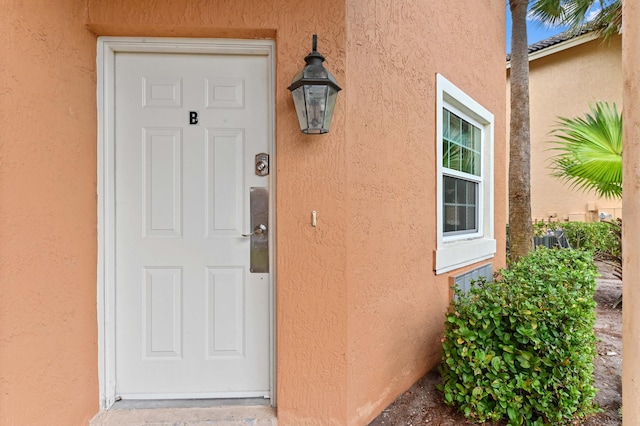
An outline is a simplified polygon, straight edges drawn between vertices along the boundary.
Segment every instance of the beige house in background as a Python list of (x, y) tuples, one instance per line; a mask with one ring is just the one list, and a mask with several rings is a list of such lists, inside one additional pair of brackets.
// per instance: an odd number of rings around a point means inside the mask
[[(601, 218), (622, 218), (622, 200), (600, 198), (593, 193), (571, 188), (570, 184), (551, 176), (550, 158), (554, 156), (552, 138), (549, 133), (554, 129), (559, 116), (571, 118), (584, 115), (589, 109), (589, 105), (597, 101), (614, 102), (621, 112), (622, 101), (621, 37), (617, 36), (605, 44), (591, 31), (577, 36), (557, 35), (529, 46), (530, 79), (531, 155), (531, 188), (532, 220), (537, 221), (595, 221)], [(509, 84), (510, 64), (507, 61), (507, 88)], [(507, 90), (507, 105), (509, 105), (509, 90)], [(511, 111), (507, 108), (507, 116)]]

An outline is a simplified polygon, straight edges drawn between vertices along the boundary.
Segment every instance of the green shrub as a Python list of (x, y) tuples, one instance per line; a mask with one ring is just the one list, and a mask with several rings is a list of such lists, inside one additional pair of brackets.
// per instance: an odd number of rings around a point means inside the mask
[(446, 404), (458, 406), (465, 416), (477, 421), (508, 419), (510, 425), (531, 425), (562, 424), (595, 411), (592, 401), (596, 391), (593, 385), (593, 363), (595, 356), (595, 304), (594, 299), (596, 270), (590, 252), (571, 250), (554, 250), (539, 248), (507, 270), (501, 271), (501, 276), (493, 282), (476, 282), (468, 293), (459, 295), (446, 319), (441, 370), (443, 382), (441, 386)]
[(534, 236), (541, 237), (551, 231), (557, 233), (563, 233), (572, 249), (587, 250), (596, 253), (602, 253), (614, 256), (618, 256), (620, 249), (619, 239), (616, 235), (615, 230), (611, 226), (610, 222), (564, 222), (546, 223), (540, 222), (533, 224)]
[(594, 252), (606, 253), (614, 255), (619, 249), (619, 243), (611, 228), (610, 224), (605, 222), (594, 222), (590, 223), (578, 222), (568, 222), (562, 224), (561, 227), (572, 248), (588, 250)]

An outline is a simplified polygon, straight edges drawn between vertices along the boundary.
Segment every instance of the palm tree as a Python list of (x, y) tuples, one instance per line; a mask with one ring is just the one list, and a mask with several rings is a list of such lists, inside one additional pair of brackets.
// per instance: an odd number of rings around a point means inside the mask
[(531, 200), (530, 189), (530, 125), (529, 102), (529, 73), (527, 31), (527, 17), (529, 0), (508, 0), (512, 19), (510, 84), (511, 98), (511, 105), (509, 173), (509, 230), (510, 234), (509, 251), (510, 259), (515, 261), (527, 254), (532, 248)]
[[(530, 190), (530, 130), (529, 107), (529, 73), (527, 31), (527, 16), (529, 12), (543, 22), (551, 24), (564, 24), (576, 29), (584, 23), (588, 13), (594, 4), (599, 4), (601, 8), (600, 15), (603, 21), (622, 15), (613, 12), (621, 9), (621, 0), (508, 0), (512, 21), (510, 87), (511, 93), (511, 106), (509, 176), (509, 216), (510, 238), (510, 258), (515, 261), (528, 253), (532, 247), (531, 203)], [(596, 22), (601, 18), (596, 17)]]
[(584, 117), (570, 118), (560, 117), (557, 126), (550, 134), (556, 138), (554, 150), (559, 153), (551, 160), (553, 175), (564, 181), (569, 182), (571, 186), (584, 190), (593, 190), (597, 195), (607, 198), (621, 198), (622, 194), (622, 115), (617, 110), (616, 105), (605, 102), (598, 102), (590, 107), (591, 113), (586, 113)]

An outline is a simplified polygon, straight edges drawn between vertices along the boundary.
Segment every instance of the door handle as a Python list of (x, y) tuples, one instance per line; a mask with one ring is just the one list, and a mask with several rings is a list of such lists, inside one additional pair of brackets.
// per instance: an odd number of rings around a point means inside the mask
[(243, 237), (249, 237), (255, 234), (266, 234), (267, 232), (267, 226), (263, 224), (259, 224), (254, 228), (253, 232), (246, 234), (242, 234)]
[(250, 221), (249, 225), (252, 232), (245, 234), (240, 234), (244, 237), (249, 237), (250, 242), (249, 246), (250, 254), (250, 272), (255, 273), (269, 273), (269, 236), (268, 232), (269, 216), (269, 196), (268, 189), (264, 187), (250, 187)]

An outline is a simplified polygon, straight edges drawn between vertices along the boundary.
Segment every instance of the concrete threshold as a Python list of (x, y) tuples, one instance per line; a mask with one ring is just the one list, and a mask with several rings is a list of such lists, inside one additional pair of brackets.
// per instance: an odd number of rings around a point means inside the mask
[(112, 409), (98, 413), (90, 422), (90, 426), (278, 426), (275, 411), (272, 406), (233, 406), (166, 408), (138, 408)]

